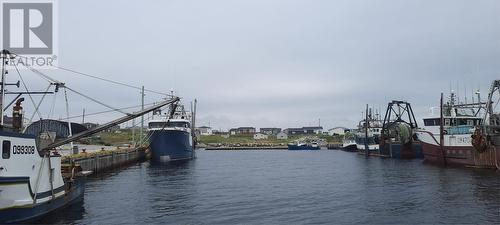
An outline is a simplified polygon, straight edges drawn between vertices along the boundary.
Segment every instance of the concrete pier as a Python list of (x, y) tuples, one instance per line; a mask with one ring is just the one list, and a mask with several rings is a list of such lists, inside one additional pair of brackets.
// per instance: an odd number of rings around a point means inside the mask
[(120, 167), (128, 164), (137, 162), (145, 159), (145, 148), (132, 148), (130, 149), (122, 149), (89, 153), (78, 154), (77, 156), (66, 156), (62, 158), (63, 163), (69, 163), (73, 162), (80, 165), (83, 170), (93, 171), (94, 174), (97, 174), (101, 172), (112, 169)]

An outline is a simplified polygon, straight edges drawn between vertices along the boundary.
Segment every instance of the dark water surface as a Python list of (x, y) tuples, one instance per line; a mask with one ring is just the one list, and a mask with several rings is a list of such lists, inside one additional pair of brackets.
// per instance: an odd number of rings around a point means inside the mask
[(421, 160), (399, 160), (364, 157), (355, 153), (325, 151), (198, 151), (198, 158), (190, 162), (170, 165), (152, 165), (147, 161), (98, 178), (90, 178), (87, 184), (84, 202), (70, 207), (40, 221), (44, 223), (67, 224), (280, 224), (415, 224), (419, 223), (430, 224), (442, 223), (451, 224), (500, 224), (500, 172), (495, 171), (437, 167), (423, 164)]

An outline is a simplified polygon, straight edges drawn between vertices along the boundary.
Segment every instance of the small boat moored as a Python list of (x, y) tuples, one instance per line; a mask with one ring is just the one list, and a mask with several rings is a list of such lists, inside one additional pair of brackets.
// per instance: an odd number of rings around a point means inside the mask
[(361, 120), (358, 125), (358, 129), (354, 133), (354, 135), (358, 151), (358, 153), (362, 153), (365, 154), (367, 150), (369, 154), (378, 154), (379, 152), (380, 135), (382, 130), (382, 122), (380, 119), (378, 114), (374, 115), (372, 114), (372, 110), (367, 107), (365, 119)]
[(347, 137), (348, 136), (344, 137), (342, 145), (342, 149), (343, 151), (352, 152), (356, 152), (358, 151), (357, 146), (355, 139), (351, 136)]
[(294, 143), (289, 143), (288, 146), (288, 150), (320, 150), (320, 147), (318, 143), (316, 142), (311, 142), (309, 143), (301, 141), (298, 141)]

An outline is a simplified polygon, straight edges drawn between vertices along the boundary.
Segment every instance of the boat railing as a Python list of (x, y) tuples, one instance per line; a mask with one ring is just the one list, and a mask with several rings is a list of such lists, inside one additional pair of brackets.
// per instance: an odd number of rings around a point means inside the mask
[(474, 129), (474, 126), (466, 125), (458, 125), (460, 126), (456, 126), (445, 128), (445, 133), (450, 135), (459, 134), (457, 135), (464, 134), (472, 134)]

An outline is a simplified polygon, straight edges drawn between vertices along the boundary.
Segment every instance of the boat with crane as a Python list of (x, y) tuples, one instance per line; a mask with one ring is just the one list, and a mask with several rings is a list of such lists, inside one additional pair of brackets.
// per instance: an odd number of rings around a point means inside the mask
[(423, 158), (422, 148), (420, 142), (416, 138), (415, 131), (419, 128), (415, 118), (411, 104), (405, 101), (395, 100), (388, 103), (382, 127), (379, 148), (379, 155), (386, 157), (405, 159)]
[[(6, 83), (7, 65), (18, 56), (6, 50), (1, 50), (2, 72), (1, 76), (0, 127), (1, 156), (0, 161), (0, 223), (13, 223), (30, 221), (71, 204), (82, 200), (85, 188), (85, 178), (92, 171), (83, 171), (79, 165), (73, 163), (66, 165), (61, 164), (61, 156), (55, 148), (105, 130), (111, 127), (141, 116), (164, 106), (177, 102), (180, 98), (174, 97), (137, 112), (129, 113), (122, 117), (93, 128), (56, 141), (50, 137), (50, 132), (42, 132), (36, 135), (23, 133), (23, 111), (21, 94), (33, 95), (38, 93), (27, 91), (17, 95), (11, 104), (5, 104), (5, 95), (15, 92), (7, 92), (5, 86), (10, 85)], [(4, 111), (8, 109), (15, 102), (13, 109), (13, 117), (11, 126), (4, 122)], [(45, 92), (44, 94), (58, 92), (60, 88), (69, 89), (65, 84), (51, 79), (49, 87), (55, 87), (54, 92)], [(29, 68), (37, 73), (43, 74), (33, 68)], [(16, 71), (20, 74), (16, 65)]]

